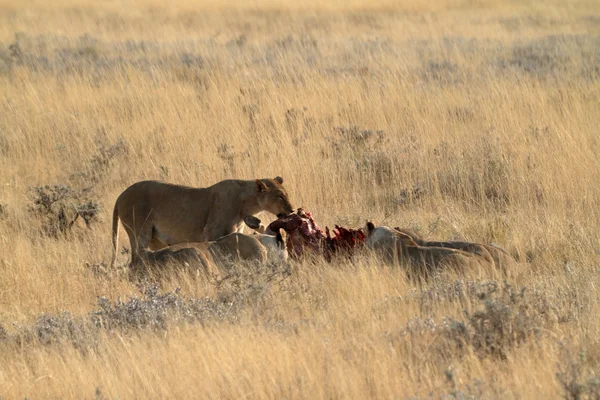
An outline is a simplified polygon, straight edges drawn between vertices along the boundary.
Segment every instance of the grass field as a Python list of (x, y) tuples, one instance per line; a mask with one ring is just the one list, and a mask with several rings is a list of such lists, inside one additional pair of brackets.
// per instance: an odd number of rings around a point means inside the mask
[[(40, 1), (0, 0), (0, 397), (5, 398), (394, 398), (403, 399), (538, 398), (597, 399), (600, 394), (600, 49), (600, 6), (597, 1), (373, 1), (298, 2), (266, 0), (223, 3), (214, 0)], [(310, 210), (321, 225), (359, 227), (369, 218), (386, 225), (415, 228), (426, 237), (499, 243), (519, 261), (506, 280), (496, 270), (482, 275), (446, 273), (422, 284), (408, 281), (403, 270), (382, 265), (367, 253), (349, 261), (297, 263), (260, 270), (240, 266), (234, 278), (220, 285), (200, 277), (174, 276), (157, 286), (138, 287), (104, 265), (110, 260), (110, 215), (117, 195), (136, 180), (152, 179), (203, 187), (228, 178), (271, 178), (281, 174), (294, 205)], [(120, 254), (119, 264), (125, 266), (128, 254)], [(122, 229), (120, 246), (129, 246)]]

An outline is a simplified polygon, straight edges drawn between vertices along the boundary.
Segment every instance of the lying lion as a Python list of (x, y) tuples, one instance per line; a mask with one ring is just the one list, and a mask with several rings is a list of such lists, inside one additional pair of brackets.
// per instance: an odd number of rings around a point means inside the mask
[(207, 249), (199, 243), (191, 243), (171, 246), (155, 251), (145, 250), (139, 255), (138, 260), (135, 264), (130, 264), (129, 269), (130, 278), (134, 279), (145, 276), (148, 272), (159, 273), (171, 272), (175, 268), (198, 272), (206, 277), (210, 277), (221, 278), (221, 272)]
[(437, 269), (445, 267), (452, 267), (460, 271), (467, 269), (477, 270), (481, 268), (489, 269), (494, 265), (484, 257), (477, 254), (451, 248), (421, 246), (410, 236), (406, 234), (385, 226), (375, 226), (373, 222), (369, 221), (364, 230), (366, 236), (365, 245), (381, 254), (386, 262), (403, 264), (409, 267), (409, 271), (426, 276)]
[(515, 265), (515, 261), (505, 250), (498, 246), (490, 244), (484, 244), (460, 241), (425, 241), (420, 235), (414, 231), (409, 229), (404, 229), (396, 227), (394, 229), (401, 233), (405, 234), (411, 237), (419, 246), (434, 247), (452, 248), (480, 255), (493, 265), (495, 266), (505, 273), (510, 270), (511, 267)]
[(263, 264), (270, 260), (277, 261), (286, 261), (288, 257), (287, 249), (285, 243), (287, 234), (283, 229), (274, 236), (259, 234), (249, 235), (237, 232), (222, 237), (214, 241), (189, 243), (173, 245), (156, 251), (145, 250), (140, 257), (143, 261), (131, 265), (131, 272), (138, 275), (143, 273), (144, 269), (161, 272), (169, 265), (173, 265), (197, 269), (208, 275), (218, 277), (227, 274), (227, 263), (239, 261), (253, 261)]
[(279, 216), (290, 214), (293, 210), (286, 191), (282, 185), (283, 180), (280, 176), (274, 179), (246, 180), (225, 180), (206, 188), (196, 188), (153, 181), (144, 181), (136, 183), (125, 190), (116, 200), (113, 215), (112, 238), (113, 250), (111, 266), (115, 265), (118, 239), (118, 223), (120, 219), (129, 237), (131, 248), (132, 264), (136, 263), (139, 256), (143, 251), (160, 249), (172, 245), (183, 243), (212, 241), (224, 236), (241, 230), (244, 217), (266, 211)]

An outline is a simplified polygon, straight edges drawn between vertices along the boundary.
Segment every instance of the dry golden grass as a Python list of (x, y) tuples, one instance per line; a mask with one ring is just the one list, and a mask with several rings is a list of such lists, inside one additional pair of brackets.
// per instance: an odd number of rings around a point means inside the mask
[[(0, 397), (13, 398), (586, 398), (600, 394), (600, 325), (598, 321), (600, 249), (600, 8), (597, 2), (401, 1), (299, 2), (264, 0), (224, 3), (210, 0), (52, 1), (1, 0), (0, 5), (0, 349)], [(94, 267), (110, 258), (110, 212), (119, 193), (136, 180), (153, 179), (204, 187), (225, 178), (261, 178), (282, 175), (295, 204), (312, 212), (320, 224), (358, 227), (368, 218), (388, 225), (418, 228), (428, 238), (456, 238), (501, 244), (520, 261), (505, 289), (499, 274), (444, 275), (425, 283), (408, 282), (402, 270), (385, 267), (366, 254), (353, 261), (293, 265), (290, 271), (244, 273), (228, 288), (192, 277), (174, 277), (162, 284), (164, 292), (180, 286), (179, 298), (211, 298), (223, 311), (183, 322), (167, 314), (164, 327), (85, 328), (86, 334), (59, 328), (88, 323), (101, 295), (112, 302), (138, 294), (135, 285), (115, 273), (94, 274)], [(44, 235), (45, 219), (32, 213), (32, 186), (65, 184), (102, 206), (99, 221), (87, 227), (79, 221), (66, 237)], [(56, 323), (63, 310), (72, 314)]]

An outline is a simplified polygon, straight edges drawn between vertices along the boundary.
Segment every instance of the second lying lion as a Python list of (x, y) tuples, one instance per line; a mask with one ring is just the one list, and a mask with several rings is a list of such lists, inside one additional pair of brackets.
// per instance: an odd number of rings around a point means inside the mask
[(414, 231), (409, 229), (403, 229), (396, 227), (395, 230), (411, 237), (419, 246), (451, 248), (477, 254), (483, 257), (489, 262), (499, 268), (502, 272), (507, 273), (515, 264), (515, 260), (509, 255), (507, 251), (495, 245), (460, 241), (425, 241), (420, 235)]
[(275, 235), (250, 235), (239, 233), (232, 233), (214, 241), (179, 244), (171, 246), (155, 251), (146, 250), (143, 257), (145, 262), (132, 265), (132, 273), (137, 274), (143, 273), (144, 269), (159, 272), (163, 271), (168, 264), (177, 264), (200, 270), (202, 273), (218, 277), (227, 274), (227, 262), (246, 261), (254, 261), (264, 265), (268, 260), (286, 261), (288, 254), (285, 244), (286, 238), (286, 232), (282, 230)]
[(460, 270), (478, 270), (482, 268), (489, 270), (494, 265), (490, 255), (482, 255), (452, 248), (421, 246), (410, 236), (406, 234), (385, 226), (375, 226), (372, 222), (368, 222), (365, 231), (366, 238), (365, 245), (370, 248), (381, 253), (386, 261), (400, 263), (410, 267), (410, 271), (425, 276), (440, 268), (451, 267)]

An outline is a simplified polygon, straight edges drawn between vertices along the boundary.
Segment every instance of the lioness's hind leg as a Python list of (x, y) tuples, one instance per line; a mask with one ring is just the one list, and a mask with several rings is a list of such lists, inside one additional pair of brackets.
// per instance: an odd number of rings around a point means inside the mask
[(141, 261), (140, 256), (144, 254), (150, 247), (152, 240), (152, 225), (145, 227), (143, 226), (137, 231), (128, 227), (126, 229), (130, 242), (131, 248), (131, 263), (135, 264)]
[[(131, 250), (131, 263), (136, 264), (139, 260), (141, 254), (144, 249), (148, 249), (152, 238), (153, 228), (154, 222), (152, 216), (152, 209), (144, 204), (137, 204), (133, 206), (128, 206), (127, 201), (123, 200), (118, 212), (121, 222), (129, 238)], [(121, 201), (118, 198), (117, 202)]]

